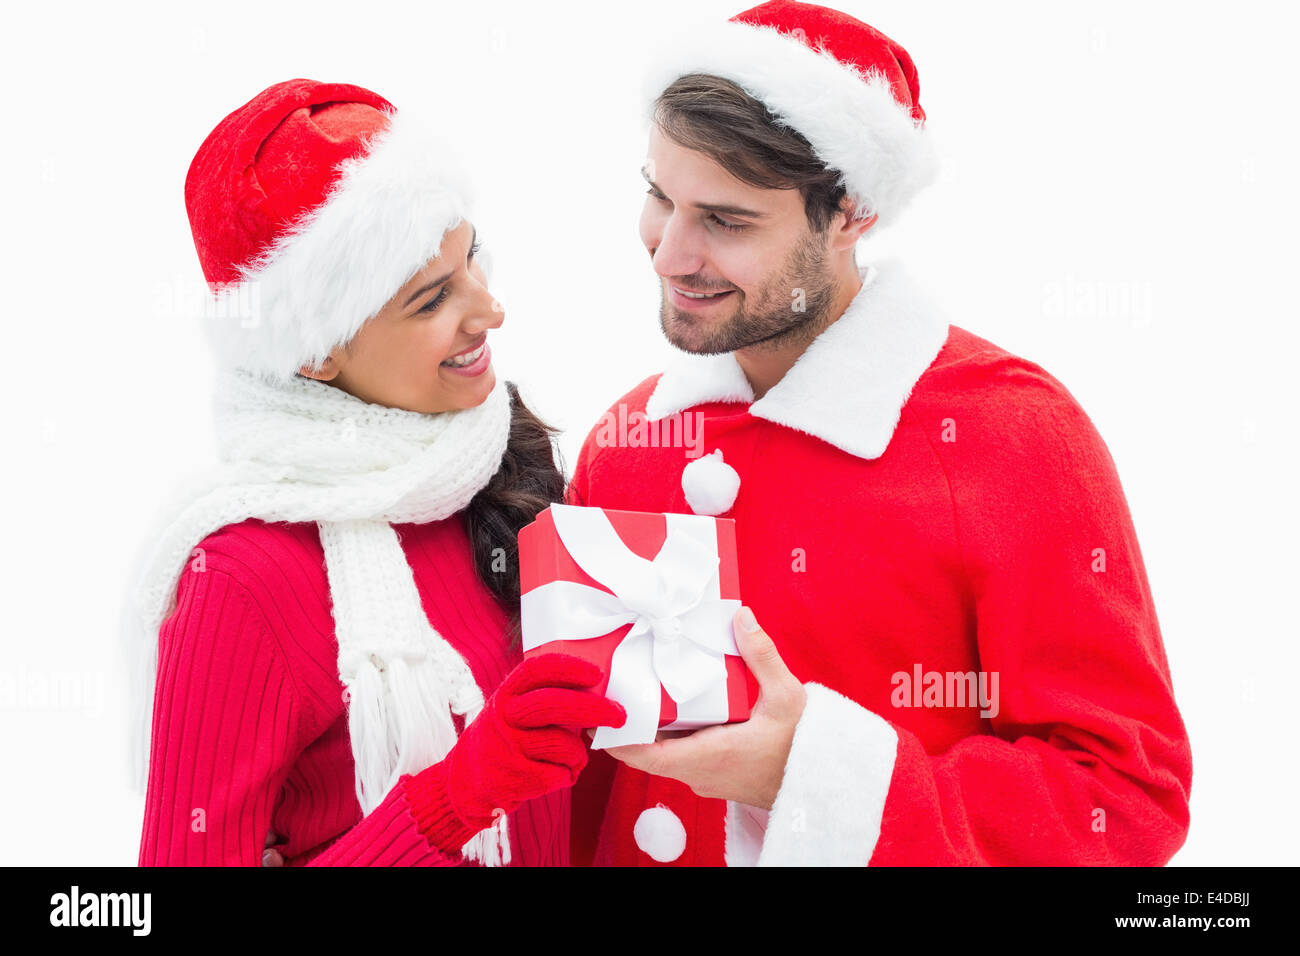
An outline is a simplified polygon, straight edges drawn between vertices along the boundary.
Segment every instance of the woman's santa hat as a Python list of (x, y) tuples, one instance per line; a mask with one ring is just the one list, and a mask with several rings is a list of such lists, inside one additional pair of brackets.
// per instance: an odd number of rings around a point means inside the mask
[(303, 365), (317, 366), (334, 347), (346, 343), (418, 270), (439, 253), (444, 233), (468, 216), (468, 177), (451, 144), (379, 95), (358, 86), (295, 78), (268, 88), (222, 120), (204, 141), (192, 162), (185, 182), (185, 199), (199, 261), (216, 297), (205, 325), (221, 363), (287, 380)]
[(679, 77), (697, 72), (729, 79), (763, 104), (778, 122), (800, 133), (827, 167), (839, 171), (860, 218), (878, 215), (878, 226), (892, 222), (917, 192), (933, 182), (938, 172), (938, 158), (924, 124), (926, 117), (919, 101), (919, 80), (912, 59), (903, 47), (874, 28), (838, 10), (807, 3), (772, 0), (736, 15), (730, 21), (681, 32), (653, 58), (645, 92), (650, 104)]

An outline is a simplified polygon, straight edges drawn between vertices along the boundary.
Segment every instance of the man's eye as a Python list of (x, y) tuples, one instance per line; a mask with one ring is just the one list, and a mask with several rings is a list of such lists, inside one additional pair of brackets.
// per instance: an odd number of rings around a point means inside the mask
[(731, 232), (739, 232), (745, 229), (745, 225), (728, 223), (714, 214), (710, 215), (711, 220), (724, 230)]
[(437, 296), (421, 307), (418, 311), (422, 313), (435, 311), (442, 303), (449, 294), (448, 286), (443, 286)]
[(473, 260), (475, 256), (481, 249), (481, 242), (476, 239), (469, 251), (467, 256), (467, 260)]

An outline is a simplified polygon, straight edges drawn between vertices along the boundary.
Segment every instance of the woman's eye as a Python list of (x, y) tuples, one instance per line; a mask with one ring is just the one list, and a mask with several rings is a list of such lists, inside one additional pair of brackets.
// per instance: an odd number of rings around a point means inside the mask
[(437, 296), (418, 310), (421, 313), (434, 311), (438, 308), (449, 294), (448, 286), (443, 286)]
[(662, 202), (667, 202), (667, 198), (663, 195), (655, 190), (653, 186), (647, 189), (646, 194)]
[(475, 256), (481, 249), (481, 241), (475, 240), (467, 255), (467, 260), (473, 260)]

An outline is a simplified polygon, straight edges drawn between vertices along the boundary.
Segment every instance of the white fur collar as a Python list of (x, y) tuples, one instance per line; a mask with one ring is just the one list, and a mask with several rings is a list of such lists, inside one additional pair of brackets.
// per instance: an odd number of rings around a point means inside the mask
[(758, 401), (734, 353), (704, 356), (681, 352), (661, 377), (647, 403), (647, 417), (656, 420), (706, 402), (745, 402), (752, 415), (810, 434), (862, 459), (874, 459), (883, 454), (899, 421), (901, 411), (918, 379), (934, 360), (948, 337), (948, 321), (938, 307), (906, 273), (901, 263), (892, 259), (859, 268), (864, 285), (841, 316), (811, 343), (787, 374)]

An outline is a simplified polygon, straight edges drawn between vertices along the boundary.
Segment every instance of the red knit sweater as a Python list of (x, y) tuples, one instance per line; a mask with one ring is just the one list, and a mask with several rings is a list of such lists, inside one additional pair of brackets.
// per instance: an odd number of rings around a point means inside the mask
[[(458, 865), (465, 861), (437, 850), (425, 835), (439, 826), (437, 801), (410, 787), (415, 779), (407, 775), (364, 820), (355, 792), (354, 771), (324, 557), (315, 523), (270, 523), (252, 519), (217, 531), (198, 544), (204, 561), (191, 560), (179, 582), (176, 609), (161, 628), (149, 774), (139, 865), (260, 865), (268, 831), (281, 837), (275, 845), (289, 865)], [(475, 574), (468, 536), (459, 515), (439, 522), (395, 525), (430, 623), (465, 658), (486, 699), (521, 658), (505, 637), (509, 620)], [(566, 789), (526, 803), (509, 817), (512, 865), (568, 865), (569, 793)]]

